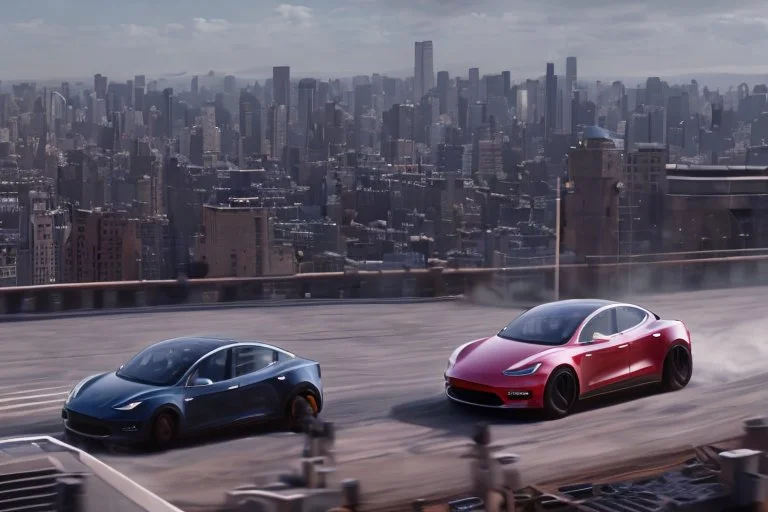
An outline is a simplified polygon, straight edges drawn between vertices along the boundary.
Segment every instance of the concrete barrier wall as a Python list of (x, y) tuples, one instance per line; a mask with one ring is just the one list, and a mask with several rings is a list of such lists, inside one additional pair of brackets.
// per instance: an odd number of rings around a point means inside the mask
[[(24, 314), (184, 305), (198, 305), (261, 301), (323, 299), (433, 298), (460, 295), (482, 298), (489, 302), (515, 300), (535, 301), (548, 300), (553, 297), (555, 269), (553, 265), (502, 269), (452, 269), (442, 268), (394, 271), (303, 274), (280, 277), (204, 279), (180, 281), (135, 281), (67, 284), (0, 288), (0, 320)], [(647, 293), (659, 293), (768, 284), (768, 254), (708, 259), (566, 265), (560, 266), (560, 297), (619, 297)]]

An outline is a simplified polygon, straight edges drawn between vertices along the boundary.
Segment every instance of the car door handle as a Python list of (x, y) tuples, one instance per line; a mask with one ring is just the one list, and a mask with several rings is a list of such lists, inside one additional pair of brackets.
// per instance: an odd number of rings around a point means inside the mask
[(621, 349), (626, 348), (630, 345), (628, 344), (623, 344), (625, 345), (621, 345), (617, 348)]
[(277, 377), (277, 380), (282, 381), (284, 381), (286, 377), (282, 375)]
[(190, 398), (185, 398), (184, 401), (186, 402), (190, 402), (194, 400), (194, 397), (188, 397)]
[(238, 388), (239, 388), (239, 384), (235, 384), (237, 385), (233, 385), (229, 387), (228, 386), (228, 390), (234, 390)]
[(657, 338), (661, 337), (661, 333), (654, 333), (651, 335), (655, 338)]
[(593, 355), (592, 353), (588, 353), (584, 356), (587, 357), (592, 357)]

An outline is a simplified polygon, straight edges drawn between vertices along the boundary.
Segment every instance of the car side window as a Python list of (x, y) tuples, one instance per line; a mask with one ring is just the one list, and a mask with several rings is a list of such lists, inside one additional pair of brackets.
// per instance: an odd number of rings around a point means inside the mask
[(237, 377), (258, 371), (265, 368), (271, 364), (277, 361), (276, 353), (274, 350), (264, 347), (250, 346), (244, 347), (236, 347), (234, 350), (234, 366), (235, 376)]
[(638, 308), (627, 306), (623, 306), (616, 308), (618, 332), (626, 331), (638, 325), (645, 320), (647, 314), (642, 310)]
[(618, 332), (615, 327), (614, 314), (614, 308), (613, 308), (600, 313), (590, 320), (588, 322), (581, 331), (579, 338), (579, 342), (588, 342), (600, 336), (610, 336)]
[(213, 354), (202, 360), (190, 377), (187, 384), (192, 384), (195, 379), (209, 379), (214, 383), (224, 381), (230, 378), (230, 371), (228, 363), (230, 350), (222, 350)]

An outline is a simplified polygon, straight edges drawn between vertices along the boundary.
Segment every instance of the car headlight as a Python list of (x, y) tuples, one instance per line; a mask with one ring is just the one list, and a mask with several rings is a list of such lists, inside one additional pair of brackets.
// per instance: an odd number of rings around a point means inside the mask
[(469, 342), (460, 346), (456, 349), (453, 352), (450, 356), (448, 360), (448, 368), (454, 366), (458, 357), (465, 348), (473, 343), (474, 342)]
[(537, 363), (535, 364), (524, 368), (516, 369), (512, 369), (515, 367), (512, 367), (504, 371), (503, 374), (506, 376), (528, 376), (534, 374), (541, 367), (541, 363)]
[(118, 407), (114, 407), (114, 409), (121, 411), (129, 411), (133, 410), (137, 407), (143, 402), (140, 401), (135, 401), (137, 402), (132, 402), (124, 406)]

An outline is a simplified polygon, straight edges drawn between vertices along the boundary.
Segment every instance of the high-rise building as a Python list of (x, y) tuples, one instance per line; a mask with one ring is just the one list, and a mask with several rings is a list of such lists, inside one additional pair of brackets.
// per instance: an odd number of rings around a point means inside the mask
[(553, 63), (546, 63), (546, 70), (545, 95), (545, 137), (548, 141), (556, 128), (557, 112), (557, 76), (555, 75)]
[(450, 85), (450, 76), (448, 71), (439, 71), (437, 74), (437, 91), (439, 98), (439, 112), (441, 115), (448, 113), (448, 103), (449, 105), (448, 97)]
[(415, 43), (414, 96), (414, 103), (420, 102), (421, 98), (435, 87), (435, 77), (433, 61), (433, 41), (422, 41)]
[(469, 82), (468, 87), (468, 94), (467, 98), (470, 105), (480, 100), (480, 75), (479, 68), (470, 68), (468, 75)]
[(107, 91), (107, 77), (97, 73), (94, 77), (94, 91), (98, 99), (105, 99)]
[(595, 126), (586, 128), (580, 145), (568, 154), (568, 183), (570, 192), (565, 198), (563, 237), (563, 250), (572, 251), (579, 260), (589, 256), (615, 255), (619, 248), (619, 198), (623, 164), (622, 151), (616, 147), (608, 132)]
[(317, 80), (310, 78), (305, 78), (299, 81), (298, 88), (298, 132), (302, 137), (305, 148), (307, 143), (307, 138), (311, 131), (311, 126), (313, 122), (313, 115), (315, 108), (315, 101), (317, 93)]
[(174, 94), (173, 88), (167, 88), (163, 90), (163, 101), (162, 110), (164, 130), (164, 136), (170, 139), (174, 138), (174, 132), (173, 128), (174, 124), (173, 113), (173, 108)]
[(137, 221), (118, 213), (84, 210), (74, 210), (72, 217), (72, 231), (67, 243), (67, 277), (70, 282), (121, 281), (139, 279), (141, 251), (137, 228)]
[(290, 108), (291, 87), (290, 86), (290, 67), (286, 66), (277, 66), (273, 68), (273, 81), (272, 79), (273, 91), (272, 98), (275, 105), (279, 106), (284, 105), (288, 108)]
[[(269, 274), (272, 239), (272, 228), (269, 216), (269, 210), (265, 208), (235, 207), (225, 207), (204, 205), (202, 219), (203, 235), (197, 238), (195, 246), (195, 259), (208, 265), (207, 277), (255, 277)], [(277, 107), (284, 111), (285, 105)]]
[(572, 105), (573, 92), (576, 86), (577, 78), (577, 57), (567, 57), (566, 62), (565, 88), (564, 88), (562, 124), (564, 129), (567, 133), (570, 133), (572, 128), (572, 116), (573, 112)]
[(239, 128), (242, 139), (242, 148), (243, 154), (247, 156), (258, 155), (262, 153), (261, 143), (262, 139), (262, 122), (261, 105), (256, 96), (243, 90), (240, 95), (239, 106)]
[(203, 148), (203, 152), (214, 153), (220, 150), (218, 133), (218, 129), (216, 123), (216, 108), (214, 104), (210, 103), (202, 107), (202, 114)]

